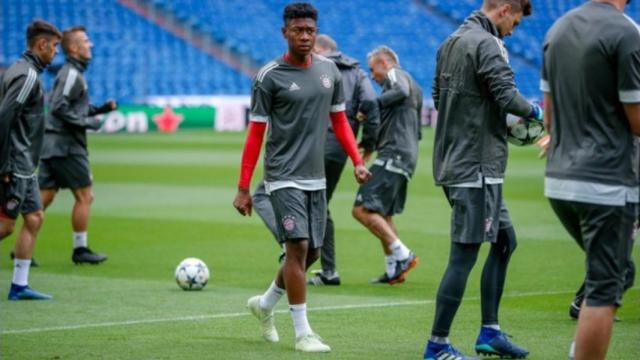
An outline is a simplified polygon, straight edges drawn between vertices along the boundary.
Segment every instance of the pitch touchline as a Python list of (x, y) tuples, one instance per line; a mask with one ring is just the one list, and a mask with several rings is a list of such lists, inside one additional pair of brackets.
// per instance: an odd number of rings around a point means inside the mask
[[(58, 331), (73, 330), (89, 328), (94, 328), (148, 324), (164, 322), (193, 321), (231, 318), (249, 316), (250, 312), (238, 312), (234, 313), (203, 315), (189, 316), (168, 318), (148, 319), (113, 322), (108, 322), (88, 324), (35, 328), (8, 330), (4, 330), (0, 332), (1, 335), (32, 333), (51, 331)], [(435, 303), (435, 300), (423, 300), (419, 301), (412, 301), (394, 302), (374, 304), (363, 304), (341, 305), (318, 307), (308, 309), (309, 312), (374, 308), (423, 305), (431, 304)], [(575, 291), (553, 291), (551, 292), (539, 292), (517, 293), (503, 296), (503, 298), (512, 298), (547, 295), (571, 294)], [(468, 301), (480, 300), (479, 296), (465, 299)], [(288, 313), (288, 310), (276, 310), (275, 313)]]

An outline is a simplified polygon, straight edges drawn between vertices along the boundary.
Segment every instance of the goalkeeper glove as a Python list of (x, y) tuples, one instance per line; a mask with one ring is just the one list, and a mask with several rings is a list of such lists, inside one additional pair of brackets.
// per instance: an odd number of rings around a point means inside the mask
[(541, 108), (539, 104), (535, 103), (532, 103), (532, 109), (529, 115), (528, 114), (528, 118), (535, 120), (539, 122), (543, 122), (544, 117), (544, 113), (542, 108)]

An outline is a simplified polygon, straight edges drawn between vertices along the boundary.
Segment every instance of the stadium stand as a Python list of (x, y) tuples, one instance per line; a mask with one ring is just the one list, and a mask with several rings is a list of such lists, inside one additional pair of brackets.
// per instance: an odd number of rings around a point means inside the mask
[[(94, 59), (87, 73), (87, 79), (91, 87), (92, 99), (97, 102), (113, 96), (119, 101), (131, 103), (147, 95), (198, 94), (249, 94), (250, 79), (212, 57), (134, 13), (112, 0), (55, 0), (27, 1), (0, 0), (2, 7), (0, 25), (0, 64), (7, 66), (21, 55), (24, 49), (24, 31), (33, 17), (46, 19), (62, 29), (79, 24), (85, 24), (94, 43)], [(53, 74), (47, 73), (44, 79), (47, 90), (52, 86)], [(65, 59), (60, 53), (53, 63), (60, 65)]]
[[(113, 96), (122, 102), (132, 102), (150, 95), (232, 94), (249, 94), (251, 78), (134, 12), (115, 0), (96, 0), (91, 2), (80, 0), (0, 0), (3, 15), (0, 20), (0, 68), (8, 66), (23, 50), (24, 29), (32, 18), (40, 17), (51, 21), (61, 28), (77, 24), (86, 24), (94, 41), (95, 60), (87, 75), (95, 100)], [(344, 52), (359, 59), (366, 67), (366, 53), (377, 45), (386, 44), (397, 50), (403, 65), (423, 87), (428, 97), (435, 61), (437, 46), (472, 11), (480, 7), (482, 0), (443, 1), (439, 0), (352, 0), (348, 1), (312, 0), (320, 11), (319, 29), (336, 39)], [(256, 64), (262, 64), (285, 51), (285, 43), (280, 33), (282, 9), (290, 0), (236, 1), (212, 0), (133, 0), (177, 20), (186, 32), (194, 31), (203, 34), (241, 59)], [(525, 20), (512, 37), (506, 40), (519, 87), (526, 96), (536, 98), (540, 96), (538, 88), (542, 40), (546, 31), (556, 18), (568, 10), (580, 4), (584, 0), (536, 0), (533, 16)], [(640, 13), (640, 2), (635, 2), (628, 12), (637, 20)], [(51, 73), (44, 78), (49, 89), (52, 77)], [(64, 58), (60, 54), (53, 64), (61, 64)]]

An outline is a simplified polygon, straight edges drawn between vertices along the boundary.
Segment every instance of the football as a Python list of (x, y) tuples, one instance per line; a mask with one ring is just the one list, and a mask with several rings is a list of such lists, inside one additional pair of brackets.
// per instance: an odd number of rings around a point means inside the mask
[(197, 258), (190, 257), (182, 260), (175, 270), (175, 278), (178, 285), (184, 290), (202, 290), (206, 285), (210, 276), (208, 267), (203, 261)]
[(523, 146), (532, 145), (544, 135), (544, 124), (533, 119), (519, 117), (509, 114), (507, 116), (507, 140), (511, 143), (517, 146)]

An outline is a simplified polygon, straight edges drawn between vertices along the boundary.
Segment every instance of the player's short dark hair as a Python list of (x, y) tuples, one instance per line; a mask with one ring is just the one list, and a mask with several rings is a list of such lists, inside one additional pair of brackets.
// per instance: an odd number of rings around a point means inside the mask
[(312, 5), (308, 3), (293, 3), (286, 6), (284, 10), (283, 17), (284, 22), (285, 26), (288, 25), (291, 20), (298, 18), (310, 18), (317, 22), (318, 17), (318, 13), (316, 8)]
[(83, 26), (74, 26), (63, 31), (62, 36), (61, 46), (64, 52), (68, 53), (69, 46), (72, 42), (75, 33), (80, 32), (85, 32), (86, 34), (86, 28)]
[(28, 27), (26, 33), (27, 44), (29, 48), (30, 47), (34, 46), (37, 40), (42, 37), (54, 37), (62, 40), (62, 35), (58, 29), (53, 25), (43, 20), (35, 19)]
[(522, 12), (523, 16), (527, 16), (531, 15), (533, 10), (532, 5), (530, 0), (484, 0), (484, 5), (489, 10), (493, 9), (498, 6), (504, 4), (511, 4), (513, 12)]

